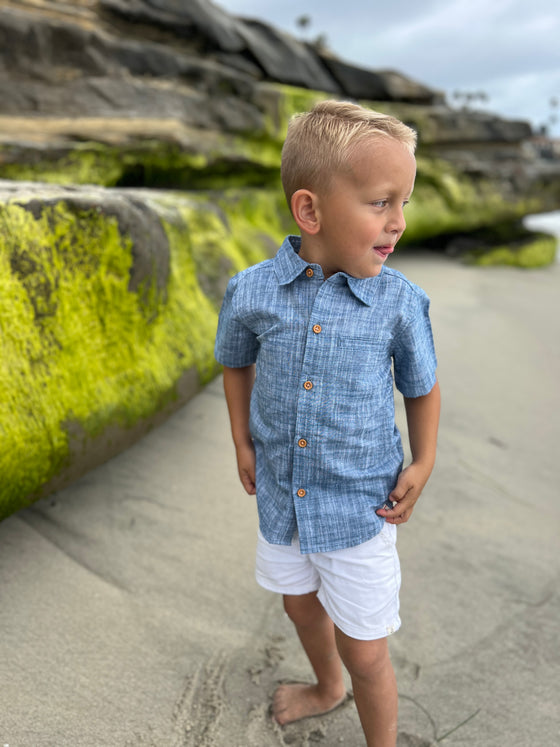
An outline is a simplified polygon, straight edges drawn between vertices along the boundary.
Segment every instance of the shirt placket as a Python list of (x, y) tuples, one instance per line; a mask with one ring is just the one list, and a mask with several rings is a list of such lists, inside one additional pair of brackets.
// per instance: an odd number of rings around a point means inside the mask
[[(317, 493), (318, 487), (315, 477), (319, 434), (316, 414), (321, 405), (322, 377), (321, 373), (325, 366), (324, 359), (327, 347), (328, 325), (328, 308), (332, 301), (332, 293), (327, 283), (323, 283), (316, 295), (309, 318), (298, 391), (294, 440), (295, 438), (292, 477), (292, 490), (299, 537), (302, 548), (312, 544), (311, 532), (316, 519), (319, 497)], [(307, 276), (312, 277), (308, 271)]]

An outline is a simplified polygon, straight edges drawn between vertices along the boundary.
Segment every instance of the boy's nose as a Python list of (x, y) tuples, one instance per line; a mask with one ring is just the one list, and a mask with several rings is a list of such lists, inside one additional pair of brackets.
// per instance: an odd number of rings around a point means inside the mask
[(403, 232), (406, 227), (406, 222), (404, 216), (403, 208), (399, 207), (394, 210), (389, 217), (388, 226), (389, 231), (394, 232)]

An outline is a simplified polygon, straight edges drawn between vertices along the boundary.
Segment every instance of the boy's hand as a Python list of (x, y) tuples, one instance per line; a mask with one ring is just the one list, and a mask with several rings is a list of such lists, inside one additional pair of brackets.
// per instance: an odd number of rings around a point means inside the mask
[(389, 495), (389, 501), (396, 503), (392, 509), (378, 509), (377, 514), (385, 519), (388, 523), (395, 524), (399, 524), (407, 522), (413, 511), (415, 504), (419, 497), (429, 477), (431, 470), (427, 470), (420, 465), (413, 462), (400, 473), (395, 488)]
[(256, 463), (254, 445), (251, 443), (236, 448), (237, 461), (239, 476), (242, 484), (246, 492), (250, 495), (256, 495)]
[(389, 523), (398, 524), (408, 521), (415, 505), (430, 475), (434, 465), (436, 452), (437, 436), (440, 408), (440, 394), (439, 385), (437, 381), (431, 391), (426, 395), (415, 398), (404, 398), (412, 457), (412, 463), (400, 473), (395, 488), (388, 496), (389, 500), (397, 504), (391, 509), (381, 509), (377, 511), (378, 515), (386, 519)]
[(251, 495), (256, 495), (256, 462), (254, 446), (251, 436), (249, 426), (251, 393), (255, 376), (255, 364), (240, 368), (232, 368), (224, 367), (223, 381), (225, 394), (230, 418), (233, 439), (235, 446), (239, 476), (242, 484), (247, 493)]

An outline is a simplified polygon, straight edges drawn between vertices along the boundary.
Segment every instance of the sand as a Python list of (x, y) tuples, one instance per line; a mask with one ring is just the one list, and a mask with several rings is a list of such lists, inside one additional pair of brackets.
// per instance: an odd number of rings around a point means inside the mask
[[(279, 729), (268, 719), (268, 704), (277, 680), (310, 678), (310, 672), (276, 596), (258, 588), (252, 576), (256, 517), (254, 501), (238, 486), (221, 383), (218, 379), (174, 416), (134, 446), (71, 486), (0, 523), (0, 747), (127, 747), (137, 745), (172, 747), (364, 746), (353, 702), (330, 714)], [(402, 629), (389, 640), (400, 692), (399, 747), (436, 744), (490, 747), (545, 747), (559, 744), (560, 599), (558, 593), (560, 517), (559, 498), (560, 266), (534, 271), (471, 268), (435, 254), (401, 254), (391, 262), (430, 294), (443, 400), (438, 464), (409, 524), (399, 529), (399, 548), (403, 570), (401, 601)]]

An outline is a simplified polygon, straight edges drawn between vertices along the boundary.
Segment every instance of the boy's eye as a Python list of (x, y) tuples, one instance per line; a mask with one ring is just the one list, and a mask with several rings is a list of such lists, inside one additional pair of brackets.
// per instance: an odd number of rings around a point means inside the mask
[[(380, 200), (374, 201), (370, 203), (373, 207), (384, 208), (388, 206), (390, 201), (388, 200), (390, 199), (384, 199)], [(403, 200), (402, 204), (403, 209), (405, 206), (409, 204), (409, 200)]]

